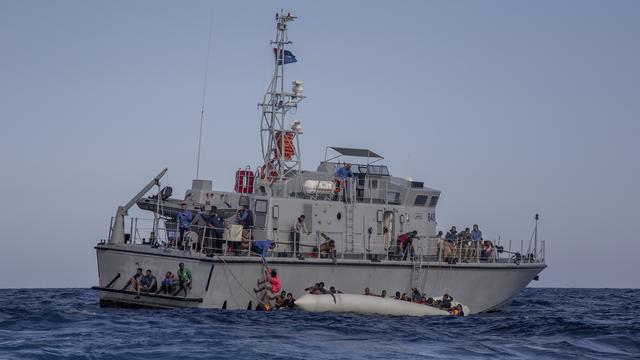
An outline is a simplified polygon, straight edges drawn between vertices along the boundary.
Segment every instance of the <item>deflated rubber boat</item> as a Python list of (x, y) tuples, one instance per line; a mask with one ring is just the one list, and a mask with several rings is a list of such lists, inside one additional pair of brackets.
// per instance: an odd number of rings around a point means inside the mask
[[(305, 311), (314, 312), (335, 312), (339, 313), (348, 312), (364, 314), (392, 315), (403, 316), (444, 316), (451, 315), (448, 311), (426, 305), (388, 298), (383, 298), (374, 296), (351, 294), (328, 294), (318, 295), (306, 294), (295, 301), (296, 306)], [(470, 309), (462, 304), (464, 314), (471, 313)], [(458, 302), (453, 301), (452, 306), (458, 305)]]

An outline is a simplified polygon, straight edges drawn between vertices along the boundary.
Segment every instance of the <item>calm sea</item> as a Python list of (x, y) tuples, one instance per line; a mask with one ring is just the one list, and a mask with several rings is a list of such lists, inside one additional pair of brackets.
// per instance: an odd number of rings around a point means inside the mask
[(55, 358), (100, 359), (213, 359), (217, 358), (250, 359), (482, 359), (640, 359), (640, 289), (527, 289), (503, 312), (459, 318), (424, 317), (420, 318), (306, 313), (299, 311), (256, 312), (208, 310), (139, 310), (100, 308), (96, 292), (83, 289), (0, 289), (0, 359), (51, 359)]

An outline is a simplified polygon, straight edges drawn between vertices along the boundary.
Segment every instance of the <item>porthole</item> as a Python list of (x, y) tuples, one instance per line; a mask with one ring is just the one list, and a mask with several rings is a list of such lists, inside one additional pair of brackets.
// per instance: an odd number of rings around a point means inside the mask
[(341, 220), (342, 215), (341, 212), (338, 212), (336, 216), (337, 218), (337, 220)]

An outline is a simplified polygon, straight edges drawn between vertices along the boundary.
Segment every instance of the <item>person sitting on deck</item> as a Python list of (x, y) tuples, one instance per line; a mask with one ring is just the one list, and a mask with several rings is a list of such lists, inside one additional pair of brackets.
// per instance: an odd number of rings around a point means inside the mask
[(146, 274), (142, 277), (141, 282), (141, 291), (144, 292), (155, 292), (157, 289), (157, 280), (150, 269), (146, 269)]
[(164, 294), (172, 294), (175, 289), (175, 285), (176, 281), (175, 276), (170, 271), (166, 271), (165, 278), (162, 280), (160, 288), (156, 293), (157, 294), (161, 292)]
[(406, 293), (403, 293), (400, 299), (400, 300), (405, 301), (410, 301), (410, 300)]
[(324, 241), (324, 242), (320, 244), (320, 256), (324, 258), (328, 257), (335, 258), (336, 256), (335, 241), (323, 233), (320, 234)]
[(333, 294), (342, 294), (343, 292), (338, 290), (333, 286), (331, 286), (329, 290), (330, 293)]
[(143, 275), (143, 269), (138, 267), (136, 273), (132, 276), (127, 284), (123, 289), (124, 291), (127, 287), (131, 286), (136, 293), (136, 299), (139, 298), (140, 293), (141, 289), (141, 283)]
[(386, 290), (382, 290), (380, 297), (382, 298), (386, 298), (387, 296), (387, 292)]
[(396, 291), (394, 298), (394, 299), (399, 300), (401, 299), (401, 295), (399, 291)]
[[(265, 268), (265, 280), (258, 280), (258, 288), (253, 291), (257, 293), (265, 290), (269, 290), (272, 294), (276, 294), (280, 291), (282, 286), (280, 278), (275, 269)], [(267, 296), (266, 291), (262, 297), (263, 299)]]
[(186, 298), (188, 293), (188, 289), (191, 289), (192, 285), (192, 277), (191, 273), (189, 269), (185, 267), (184, 263), (179, 263), (179, 268), (177, 272), (178, 280), (178, 290), (174, 294), (174, 296), (181, 292), (180, 291), (184, 290), (185, 298)]
[(187, 209), (187, 205), (184, 201), (181, 205), (181, 210), (177, 214), (176, 219), (178, 223), (179, 231), (179, 241), (181, 244), (184, 239), (184, 235), (185, 231), (189, 230), (189, 228), (193, 219), (193, 215), (191, 211)]

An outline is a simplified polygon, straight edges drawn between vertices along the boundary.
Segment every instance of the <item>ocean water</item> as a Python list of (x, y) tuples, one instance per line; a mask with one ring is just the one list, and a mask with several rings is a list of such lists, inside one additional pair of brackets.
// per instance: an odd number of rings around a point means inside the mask
[(1, 289), (0, 294), (0, 358), (5, 359), (228, 359), (538, 359), (640, 359), (640, 289), (526, 289), (505, 311), (461, 318), (427, 317), (420, 318), (358, 315), (354, 314), (316, 314), (294, 311), (257, 312), (185, 309), (175, 310), (143, 310), (100, 308), (96, 291), (83, 289)]

